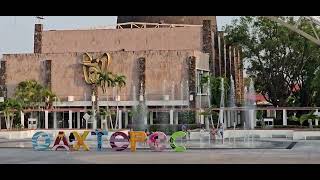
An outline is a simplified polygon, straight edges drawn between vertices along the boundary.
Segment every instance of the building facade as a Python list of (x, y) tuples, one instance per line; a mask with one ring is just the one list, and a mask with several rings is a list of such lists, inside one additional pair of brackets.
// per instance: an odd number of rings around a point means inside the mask
[[(132, 17), (119, 17), (117, 28), (113, 29), (67, 30), (43, 30), (43, 24), (35, 24), (34, 43), (34, 54), (5, 54), (1, 63), (0, 74), (1, 93), (5, 97), (13, 97), (15, 88), (19, 82), (33, 79), (48, 87), (57, 95), (59, 100), (54, 103), (54, 109), (42, 112), (44, 117), (37, 128), (85, 128), (83, 117), (87, 110), (92, 108), (92, 86), (85, 81), (84, 62), (86, 58), (92, 59), (103, 58), (106, 54), (110, 59), (108, 71), (126, 76), (126, 86), (120, 89), (114, 88), (108, 88), (105, 94), (98, 88), (98, 107), (117, 107), (119, 115), (117, 124), (117, 128), (128, 128), (130, 124), (134, 124), (134, 119), (130, 117), (129, 111), (143, 102), (148, 110), (147, 116), (142, 123), (146, 125), (155, 124), (178, 124), (185, 123), (178, 109), (196, 109), (208, 107), (208, 91), (202, 88), (199, 82), (202, 75), (211, 74), (217, 76), (234, 77), (237, 103), (240, 103), (243, 96), (243, 79), (240, 52), (239, 48), (225, 44), (223, 38), (223, 32), (217, 32), (215, 16), (200, 16), (196, 18), (186, 16), (162, 18), (152, 17), (138, 18)], [(169, 109), (167, 112), (168, 116), (165, 121), (159, 120), (161, 116), (157, 113), (157, 109)], [(204, 124), (204, 117), (196, 116), (196, 123)], [(27, 120), (21, 120), (26, 127)], [(103, 127), (100, 121), (97, 127)]]

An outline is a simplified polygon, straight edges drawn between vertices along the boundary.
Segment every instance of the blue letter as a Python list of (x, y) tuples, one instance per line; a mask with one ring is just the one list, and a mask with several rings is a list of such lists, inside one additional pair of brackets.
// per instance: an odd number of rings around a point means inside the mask
[[(40, 151), (47, 150), (49, 147), (51, 143), (51, 139), (49, 135), (47, 133), (40, 131), (41, 132), (37, 132), (33, 135), (32, 140), (32, 145), (34, 150), (38, 150)], [(45, 139), (45, 144), (43, 144), (39, 145), (38, 142), (39, 137), (44, 137)]]
[(103, 135), (107, 135), (109, 133), (105, 130), (101, 131), (97, 130), (96, 131), (92, 131), (91, 134), (92, 135), (97, 135), (97, 150), (100, 151), (101, 151), (102, 147), (102, 137)]

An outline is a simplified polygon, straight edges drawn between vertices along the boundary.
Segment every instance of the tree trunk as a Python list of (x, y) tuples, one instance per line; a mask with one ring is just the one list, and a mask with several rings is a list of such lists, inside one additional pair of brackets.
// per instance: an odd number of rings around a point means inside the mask
[(5, 115), (5, 117), (6, 129), (9, 130), (9, 124), (7, 115)]
[(13, 122), (12, 124), (13, 118), (10, 118), (10, 115), (5, 115), (6, 129), (8, 130), (12, 129), (12, 126)]

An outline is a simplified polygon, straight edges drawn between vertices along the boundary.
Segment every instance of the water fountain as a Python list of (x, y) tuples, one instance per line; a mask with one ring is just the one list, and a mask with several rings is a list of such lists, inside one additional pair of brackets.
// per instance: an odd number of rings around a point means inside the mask
[(236, 107), (235, 100), (235, 85), (234, 80), (232, 75), (231, 74), (230, 81), (230, 91), (228, 101), (228, 105), (231, 110), (229, 110), (228, 113), (229, 114), (228, 119), (230, 125), (231, 125), (233, 121), (234, 130), (235, 128), (236, 122), (235, 118), (236, 120), (236, 114), (234, 110), (232, 110), (232, 109)]
[(248, 124), (249, 129), (254, 129), (254, 128), (256, 124), (256, 115), (255, 111), (256, 107), (256, 94), (253, 81), (251, 78), (250, 83), (249, 90), (247, 91), (248, 95), (247, 94), (246, 104), (248, 111)]
[[(224, 108), (225, 107), (224, 98), (225, 97), (224, 93), (225, 95), (224, 91), (225, 93), (224, 86), (224, 80), (222, 77), (221, 82), (220, 88), (221, 92), (220, 104), (220, 108)], [(221, 109), (219, 111), (219, 124), (220, 124), (224, 123), (223, 125), (225, 126), (224, 119), (224, 111), (225, 110)]]
[[(176, 120), (174, 116), (174, 110), (175, 106), (173, 105), (171, 106), (170, 115), (170, 124), (175, 124), (177, 123), (173, 121), (177, 121)], [(171, 100), (174, 101), (175, 99), (175, 87), (174, 82), (172, 82), (171, 91)]]
[[(161, 126), (162, 125), (167, 124), (169, 124), (169, 113), (165, 111), (166, 107), (165, 103), (163, 106), (163, 110), (165, 110), (161, 112), (159, 117), (160, 121)], [(164, 101), (168, 101), (169, 99), (167, 92), (167, 81), (165, 80), (163, 81), (162, 90), (162, 100)]]
[(139, 100), (137, 103), (136, 94), (136, 90), (134, 85), (133, 90), (133, 97), (134, 105), (132, 110), (133, 114), (133, 120), (132, 125), (133, 123), (133, 129), (137, 131), (144, 131), (145, 127), (145, 122), (147, 118), (147, 107), (145, 103), (145, 98), (143, 95), (143, 90), (144, 89), (140, 88), (139, 96)]
[[(220, 86), (221, 94), (220, 103), (219, 118), (219, 124), (222, 124), (224, 129), (226, 128), (226, 123), (223, 121), (225, 120), (224, 115), (224, 110), (220, 108), (224, 108), (225, 106), (225, 101), (224, 103), (225, 95), (224, 84), (224, 80), (222, 77)], [(222, 138), (222, 142), (224, 141)], [(219, 129), (219, 126), (218, 127)]]
[[(207, 99), (208, 97), (208, 107), (211, 108), (211, 95), (210, 84), (210, 80), (208, 80), (208, 84), (207, 89), (208, 94)], [(212, 126), (213, 127), (214, 127), (213, 118), (211, 113), (210, 116), (210, 122)]]
[(136, 93), (136, 86), (133, 86), (132, 95), (132, 97), (134, 105), (133, 104), (131, 112), (132, 116), (132, 126), (134, 127), (136, 122), (134, 121), (136, 117), (135, 118), (135, 114), (137, 111), (137, 105), (138, 103)]

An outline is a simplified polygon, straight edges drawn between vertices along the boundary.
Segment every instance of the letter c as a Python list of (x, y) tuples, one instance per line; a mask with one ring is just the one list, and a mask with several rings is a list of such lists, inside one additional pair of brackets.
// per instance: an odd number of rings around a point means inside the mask
[(181, 138), (186, 136), (186, 133), (182, 131), (177, 131), (179, 132), (175, 132), (174, 135), (173, 133), (169, 141), (170, 143), (170, 145), (172, 148), (173, 149), (177, 152), (182, 152), (186, 151), (186, 147), (184, 146), (177, 146), (175, 140), (176, 142), (176, 138), (182, 137)]

